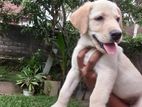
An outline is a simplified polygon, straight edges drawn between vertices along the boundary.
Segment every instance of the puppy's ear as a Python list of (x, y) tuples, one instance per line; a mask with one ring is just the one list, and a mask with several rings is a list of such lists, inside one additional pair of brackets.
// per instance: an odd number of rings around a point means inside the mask
[(70, 17), (70, 20), (74, 27), (78, 29), (79, 30), (81, 34), (85, 34), (87, 32), (88, 28), (88, 21), (89, 15), (92, 5), (92, 3), (90, 2), (86, 2), (84, 5), (79, 8), (74, 12), (72, 14)]

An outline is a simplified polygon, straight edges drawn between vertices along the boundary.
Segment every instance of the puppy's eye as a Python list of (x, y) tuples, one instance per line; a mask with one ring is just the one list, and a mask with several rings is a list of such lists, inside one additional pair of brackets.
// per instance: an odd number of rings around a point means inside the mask
[(116, 19), (118, 23), (120, 21), (120, 17), (118, 17)]
[(97, 20), (95, 21), (102, 21), (104, 18), (101, 16), (99, 16), (93, 19)]

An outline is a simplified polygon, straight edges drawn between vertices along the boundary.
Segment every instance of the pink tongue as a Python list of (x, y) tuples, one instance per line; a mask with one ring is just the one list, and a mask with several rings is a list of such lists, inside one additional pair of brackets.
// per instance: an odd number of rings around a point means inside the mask
[(107, 53), (110, 54), (115, 54), (116, 50), (116, 46), (115, 43), (107, 43), (103, 45), (105, 46), (104, 47)]

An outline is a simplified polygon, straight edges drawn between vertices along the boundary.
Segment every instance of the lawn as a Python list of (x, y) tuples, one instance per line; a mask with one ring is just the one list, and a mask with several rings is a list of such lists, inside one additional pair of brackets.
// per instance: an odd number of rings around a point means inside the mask
[[(0, 96), (0, 107), (50, 107), (56, 100), (56, 98), (55, 97), (41, 96), (32, 96), (28, 97), (24, 96)], [(72, 100), (69, 105), (68, 107), (82, 107), (78, 101)]]
[(18, 72), (10, 70), (11, 69), (6, 66), (0, 66), (0, 81), (10, 81), (15, 82), (17, 79), (17, 74), (21, 72)]

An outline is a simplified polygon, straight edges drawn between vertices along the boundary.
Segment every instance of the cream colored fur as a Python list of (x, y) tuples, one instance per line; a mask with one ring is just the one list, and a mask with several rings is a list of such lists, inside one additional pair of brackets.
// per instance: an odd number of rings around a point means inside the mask
[[(95, 47), (99, 50), (104, 53), (104, 54), (98, 62), (94, 68), (94, 72), (95, 70), (97, 74), (97, 79), (95, 87), (90, 97), (90, 100), (89, 107), (106, 107), (111, 91), (112, 92), (119, 97), (123, 99), (138, 97), (139, 99), (135, 105), (132, 106), (135, 107), (142, 107), (142, 77), (140, 73), (139, 72), (130, 61), (124, 54), (122, 49), (117, 44), (117, 51), (116, 53), (112, 55), (108, 54), (105, 53), (104, 48), (103, 50), (92, 36), (92, 33), (96, 35), (97, 39), (103, 43), (109, 43), (111, 39), (110, 35), (110, 31), (113, 30), (117, 30), (121, 31), (121, 22), (122, 18), (120, 10), (117, 6), (117, 5), (112, 2), (105, 0), (97, 0), (99, 1), (92, 2), (88, 2), (86, 3), (74, 12), (71, 17), (71, 22), (80, 32), (81, 36), (74, 50), (72, 57), (72, 66), (67, 76), (64, 84), (61, 90), (60, 91), (59, 96), (57, 102), (51, 107), (67, 107), (68, 102), (73, 92), (80, 80), (79, 70), (77, 62), (77, 56), (80, 50), (86, 47), (90, 46)], [(85, 57), (84, 63), (87, 63), (88, 60), (91, 55), (96, 50), (90, 50)], [(101, 16), (105, 17), (103, 21), (96, 21), (95, 18)], [(120, 18), (120, 21), (117, 21), (117, 18)]]

